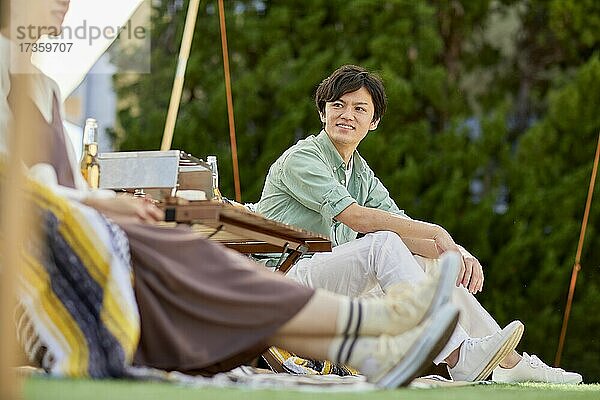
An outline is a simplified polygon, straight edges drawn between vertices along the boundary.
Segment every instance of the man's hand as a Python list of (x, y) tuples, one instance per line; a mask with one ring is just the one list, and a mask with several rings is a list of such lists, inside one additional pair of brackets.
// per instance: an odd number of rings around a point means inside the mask
[(479, 261), (469, 252), (461, 246), (458, 246), (463, 260), (463, 269), (462, 267), (457, 281), (457, 285), (462, 284), (472, 295), (482, 291), (484, 280), (484, 276), (482, 267)]
[(458, 246), (447, 231), (440, 227), (438, 232), (433, 239), (440, 255), (446, 251), (452, 250), (459, 252), (462, 257), (462, 264), (456, 283), (456, 287), (463, 285), (470, 293), (474, 294), (482, 290), (484, 279), (483, 270), (481, 264), (474, 256), (461, 246)]
[(109, 217), (117, 219), (124, 218), (128, 218), (135, 219), (141, 222), (155, 222), (164, 220), (164, 212), (154, 205), (152, 201), (147, 199), (137, 198), (130, 195), (121, 195), (114, 198), (89, 198), (84, 201), (85, 204), (95, 209)]
[(447, 251), (455, 251), (462, 254), (461, 249), (455, 242), (449, 233), (443, 228), (439, 226), (436, 226), (436, 232), (433, 238), (435, 245), (439, 255)]

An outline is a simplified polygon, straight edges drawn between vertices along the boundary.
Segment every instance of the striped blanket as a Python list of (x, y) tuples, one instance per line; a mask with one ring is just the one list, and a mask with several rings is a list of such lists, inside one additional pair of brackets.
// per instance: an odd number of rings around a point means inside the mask
[(100, 378), (124, 376), (131, 362), (139, 340), (140, 322), (132, 286), (132, 276), (127, 238), (119, 228), (93, 209), (57, 196), (51, 190), (35, 182), (29, 182), (28, 197), (32, 203), (36, 224), (42, 228), (29, 239), (23, 252), (25, 261), (23, 270), (19, 272), (18, 305), (15, 315), (18, 338), (31, 362), (55, 376)]

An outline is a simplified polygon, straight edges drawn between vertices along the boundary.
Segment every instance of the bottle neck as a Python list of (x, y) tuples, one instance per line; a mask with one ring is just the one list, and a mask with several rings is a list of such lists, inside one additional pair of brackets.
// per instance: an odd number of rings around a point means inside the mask
[(96, 156), (98, 153), (98, 146), (96, 142), (91, 142), (93, 143), (85, 143), (84, 146), (83, 153), (87, 155), (94, 156)]
[(98, 128), (97, 124), (93, 123), (86, 123), (84, 130), (83, 141), (84, 145), (98, 142)]

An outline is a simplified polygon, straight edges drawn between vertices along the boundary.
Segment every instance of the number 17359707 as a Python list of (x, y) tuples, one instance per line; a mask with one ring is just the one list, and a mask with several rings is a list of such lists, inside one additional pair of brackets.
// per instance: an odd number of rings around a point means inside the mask
[(23, 42), (18, 45), (21, 52), (25, 52), (42, 53), (46, 52), (47, 53), (66, 53), (70, 52), (73, 45), (73, 43), (64, 43), (66, 42), (58, 43), (31, 43)]

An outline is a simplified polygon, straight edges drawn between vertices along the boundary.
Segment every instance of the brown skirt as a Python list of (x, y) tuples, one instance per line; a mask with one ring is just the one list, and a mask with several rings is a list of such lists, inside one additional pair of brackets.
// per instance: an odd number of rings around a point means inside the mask
[(134, 363), (167, 370), (176, 370), (192, 374), (212, 374), (231, 369), (257, 356), (268, 347), (266, 340), (303, 308), (314, 293), (313, 289), (301, 286), (282, 276), (269, 271), (245, 257), (218, 244), (202, 239), (185, 227), (167, 228), (135, 223), (119, 223), (129, 237), (134, 275), (134, 288), (141, 318), (141, 336)]

